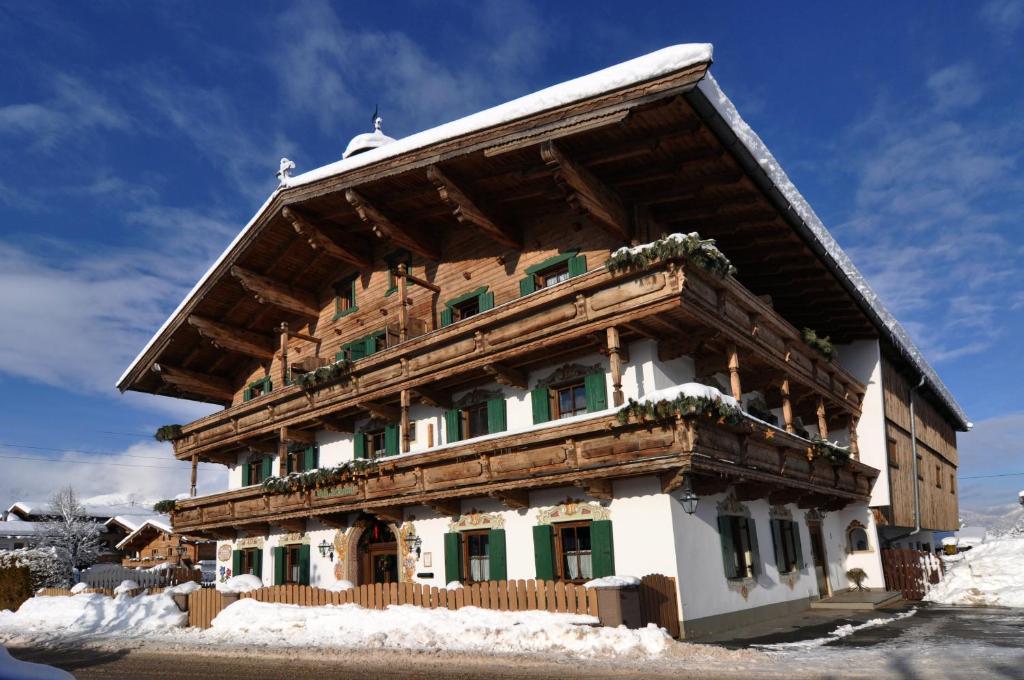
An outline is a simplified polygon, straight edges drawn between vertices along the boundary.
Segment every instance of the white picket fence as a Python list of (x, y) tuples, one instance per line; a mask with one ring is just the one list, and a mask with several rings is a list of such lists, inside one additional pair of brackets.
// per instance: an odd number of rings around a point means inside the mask
[(97, 564), (81, 572), (79, 581), (85, 583), (92, 588), (116, 588), (122, 581), (129, 580), (138, 583), (140, 587), (160, 587), (174, 585), (185, 581), (200, 580), (200, 571), (185, 567), (179, 567), (156, 570), (130, 569), (120, 565), (108, 564)]

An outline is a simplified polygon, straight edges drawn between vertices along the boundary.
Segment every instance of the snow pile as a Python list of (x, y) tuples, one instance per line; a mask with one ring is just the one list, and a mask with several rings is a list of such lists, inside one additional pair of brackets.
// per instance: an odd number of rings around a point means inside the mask
[(958, 560), (945, 560), (947, 570), (941, 582), (932, 587), (924, 600), (942, 604), (957, 605), (1024, 607), (1024, 538), (1003, 537), (978, 545), (971, 550), (960, 554)]
[(166, 588), (164, 591), (165, 594), (188, 594), (197, 590), (199, 590), (203, 587), (198, 583), (193, 581), (187, 581), (175, 586)]
[(841, 625), (825, 637), (793, 642), (757, 645), (753, 645), (753, 647), (769, 651), (782, 651), (805, 650), (825, 646), (842, 638), (847, 637), (861, 630), (884, 625), (910, 617), (916, 613), (916, 609), (912, 609), (888, 618), (875, 618), (858, 625), (848, 624)]
[(73, 675), (60, 669), (46, 665), (22, 661), (11, 657), (4, 646), (0, 644), (0, 678), (7, 680), (75, 680)]
[(140, 586), (135, 580), (125, 579), (114, 589), (114, 595), (121, 595), (140, 588)]
[(587, 581), (584, 585), (585, 588), (628, 587), (632, 587), (639, 586), (641, 582), (639, 578), (633, 576), (619, 575), (612, 575)]
[(326, 587), (327, 590), (335, 592), (339, 592), (354, 589), (355, 587), (354, 583), (346, 579), (342, 579), (335, 582), (336, 583), (331, 584)]
[(225, 582), (216, 584), (216, 589), (220, 592), (229, 594), (236, 593), (244, 593), (264, 587), (261, 579), (255, 575), (247, 574), (243, 574), (227, 579)]
[(690, 382), (651, 392), (635, 400), (639, 403), (656, 403), (662, 401), (673, 401), (679, 397), (701, 398), (713, 401), (718, 401), (735, 408), (741, 408), (739, 402), (731, 396), (724, 394), (717, 388), (700, 383)]
[(446, 584), (445, 588), (448, 590), (453, 590), (462, 589), (464, 586), (460, 581), (454, 580)]
[(253, 599), (243, 599), (221, 610), (204, 637), (220, 643), (240, 642), (265, 646), (309, 648), (326, 646), (359, 649), (418, 650), (423, 651), (436, 650), (483, 653), (556, 653), (585, 657), (636, 654), (653, 656), (661, 654), (671, 640), (664, 630), (651, 626), (642, 630), (596, 627), (597, 617), (536, 611), (506, 612), (467, 607), (456, 610), (423, 608), (410, 605), (391, 606), (384, 610), (369, 610), (352, 605), (309, 607), (259, 602)]
[(88, 589), (88, 584), (81, 582), (74, 585), (70, 590), (71, 594), (76, 594)]
[(0, 612), (0, 632), (20, 636), (30, 636), (34, 634), (91, 635), (134, 634), (185, 626), (187, 622), (187, 614), (180, 611), (167, 594), (113, 597), (100, 594), (81, 594), (73, 596), (32, 597), (20, 606), (17, 612)]

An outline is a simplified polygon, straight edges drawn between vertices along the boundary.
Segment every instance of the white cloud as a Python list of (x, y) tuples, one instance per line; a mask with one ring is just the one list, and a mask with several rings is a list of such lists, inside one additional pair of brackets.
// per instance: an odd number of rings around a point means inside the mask
[(1013, 38), (1013, 34), (1024, 24), (1024, 3), (1020, 0), (991, 0), (983, 5), (980, 12), (981, 21), (1001, 40), (1008, 42)]
[[(1012, 473), (1024, 473), (1024, 447), (1020, 446), (1024, 438), (1024, 412), (1018, 412), (977, 422), (971, 432), (957, 436), (960, 459), (959, 476), (971, 477)], [(962, 505), (979, 510), (1005, 502), (1010, 503), (1016, 499), (1018, 490), (1024, 489), (1024, 475), (961, 481), (959, 493)]]
[(926, 81), (927, 86), (939, 107), (943, 109), (949, 109), (961, 107), (968, 107), (978, 102), (983, 94), (983, 88), (973, 66), (969, 64), (954, 64), (931, 74)]

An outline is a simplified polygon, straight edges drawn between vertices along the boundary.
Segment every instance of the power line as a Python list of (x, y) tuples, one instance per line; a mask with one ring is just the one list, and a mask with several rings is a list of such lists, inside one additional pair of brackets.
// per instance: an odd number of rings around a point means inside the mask
[(182, 469), (168, 466), (141, 465), (129, 463), (122, 463), (95, 461), (71, 461), (37, 457), (23, 456), (11, 456), (0, 454), (0, 459), (17, 460), (24, 460), (51, 463), (72, 463), (76, 465), (90, 465), (113, 466), (139, 468), (173, 470), (179, 470)]
[(982, 479), (989, 478), (995, 478), (1017, 476), (1024, 476), (1024, 472), (1016, 472), (1014, 473), (1006, 473), (1000, 474), (986, 475), (963, 477), (959, 477), (960, 480)]
[[(0, 447), (6, 447), (18, 449), (39, 450), (70, 454), (97, 455), (105, 455), (121, 457), (163, 461), (167, 461), (166, 457), (147, 456), (107, 451), (90, 450), (68, 449), (47, 447), (28, 445), (5, 443), (0, 442)], [(209, 465), (214, 463), (203, 462), (202, 464)]]

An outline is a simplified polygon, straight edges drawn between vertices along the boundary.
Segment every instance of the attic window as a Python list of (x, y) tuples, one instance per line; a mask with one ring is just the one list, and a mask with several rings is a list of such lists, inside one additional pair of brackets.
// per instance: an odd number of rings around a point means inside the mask
[(352, 276), (342, 280), (335, 284), (335, 320), (359, 310), (356, 304), (356, 286), (357, 276)]

